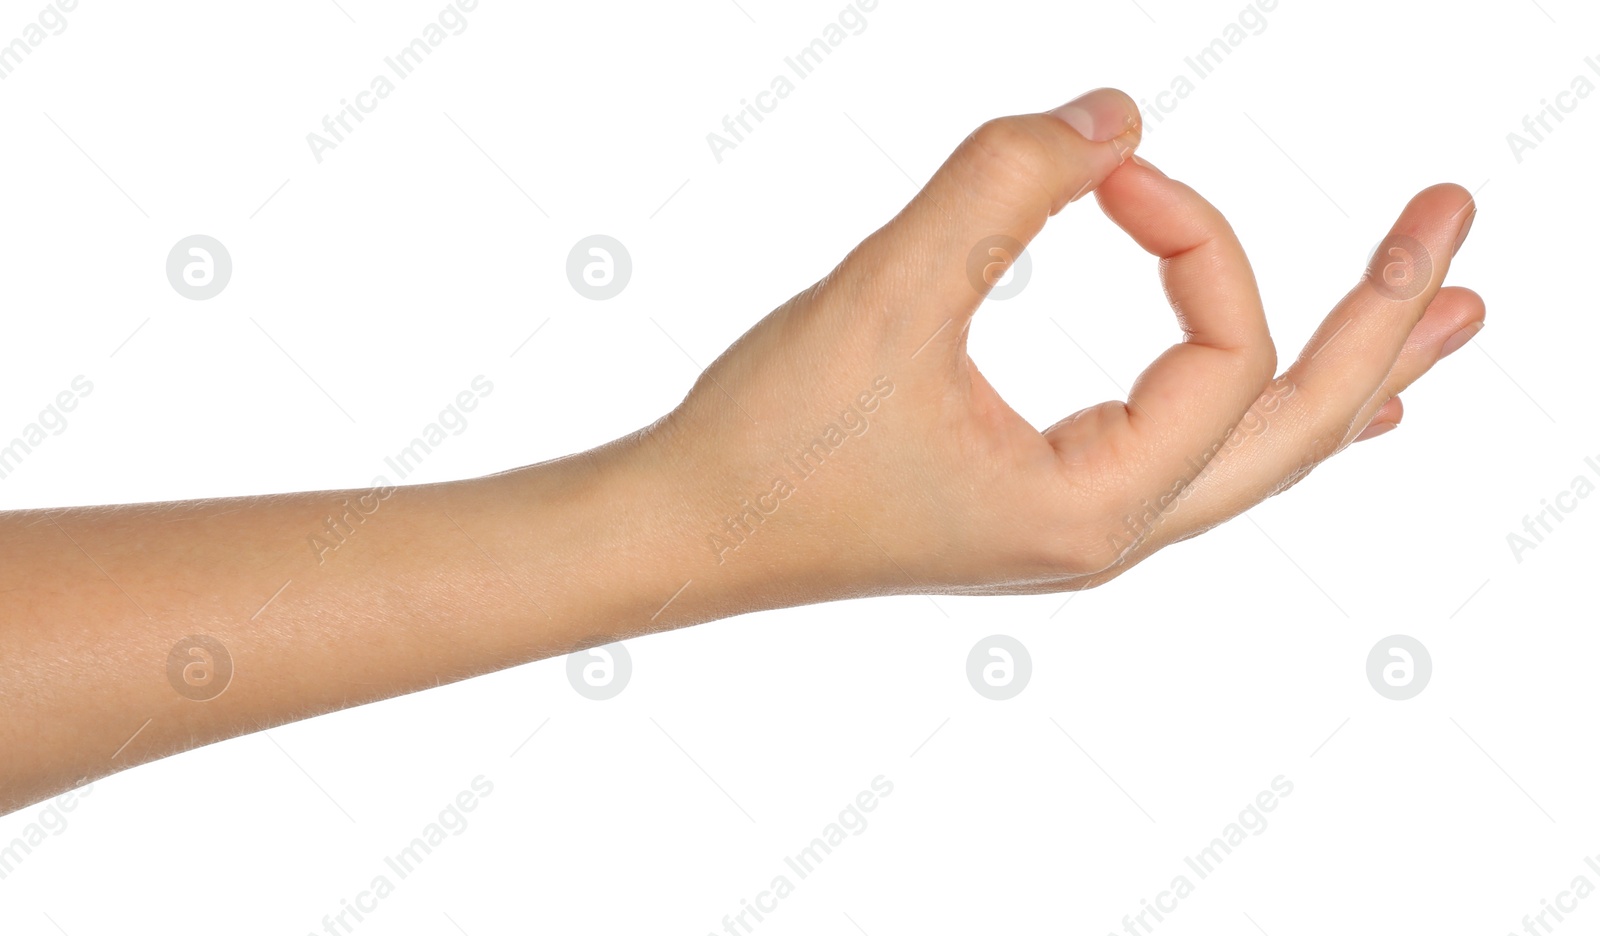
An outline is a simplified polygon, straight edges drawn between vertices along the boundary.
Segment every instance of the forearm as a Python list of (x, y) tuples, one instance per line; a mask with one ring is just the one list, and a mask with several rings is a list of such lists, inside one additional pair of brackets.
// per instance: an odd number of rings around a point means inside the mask
[[(712, 555), (694, 551), (706, 537), (697, 494), (672, 470), (660, 441), (632, 437), (583, 455), (469, 481), (396, 488), (323, 492), (161, 504), (0, 514), (0, 812), (7, 812), (89, 779), (212, 741), (625, 637), (768, 605), (758, 582), (738, 578)], [(219, 659), (185, 653), (169, 668), (173, 648), (192, 635), (210, 636), (225, 650)]]

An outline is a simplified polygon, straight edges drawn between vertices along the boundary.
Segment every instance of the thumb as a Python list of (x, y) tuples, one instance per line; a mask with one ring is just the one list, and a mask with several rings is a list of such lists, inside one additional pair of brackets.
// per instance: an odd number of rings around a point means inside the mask
[[(900, 321), (917, 333), (919, 343), (928, 333), (927, 325), (963, 324), (1049, 217), (1095, 188), (1123, 163), (1140, 141), (1141, 129), (1137, 104), (1123, 92), (1102, 87), (1050, 112), (991, 119), (969, 135), (900, 213), (851, 252), (832, 278), (856, 302), (901, 310)], [(943, 328), (942, 339), (959, 341), (966, 328)]]

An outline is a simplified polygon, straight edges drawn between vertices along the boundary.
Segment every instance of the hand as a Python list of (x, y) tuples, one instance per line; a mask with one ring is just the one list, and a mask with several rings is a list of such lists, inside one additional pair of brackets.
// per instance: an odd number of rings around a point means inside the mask
[[(818, 283), (772, 312), (708, 368), (684, 402), (659, 423), (590, 452), (477, 479), (390, 488), (0, 514), (0, 779), (0, 814), (114, 771), (229, 736), (631, 636), (756, 610), (888, 592), (1014, 593), (1082, 588), (1108, 580), (1162, 546), (1207, 529), (1288, 486), (1348, 443), (1399, 422), (1398, 394), (1480, 325), (1484, 307), (1470, 291), (1439, 288), (1473, 214), (1470, 197), (1454, 185), (1427, 189), (1404, 212), (1367, 271), (1281, 378), (1249, 264), (1224, 218), (1194, 192), (1129, 155), (1140, 137), (1136, 111), (1127, 96), (1103, 89), (1052, 113), (992, 120), (968, 138), (906, 208)], [(984, 379), (964, 349), (971, 319), (999, 270), (1058, 210), (1093, 189), (1104, 211), (1160, 262), (1183, 336), (1136, 380), (1128, 399), (1089, 407), (1040, 432), (1019, 417)], [(181, 667), (197, 634), (230, 674), (196, 698)], [(334, 559), (308, 541), (343, 529)]]
[[(1351, 443), (1394, 427), (1402, 416), (1399, 393), (1482, 326), (1484, 305), (1472, 291), (1440, 287), (1476, 209), (1464, 188), (1442, 184), (1418, 194), (1401, 215), (1361, 280), (1335, 307), (1293, 365), (1275, 380), (1276, 356), (1251, 267), (1227, 220), (1193, 190), (1130, 154), (1140, 139), (1137, 108), (1127, 95), (1103, 88), (1053, 113), (997, 119), (974, 131), (903, 211), (859, 246), (829, 275), (770, 314), (709, 367), (687, 399), (649, 435), (658, 458), (686, 466), (692, 515), (703, 517), (697, 565), (750, 567), (788, 602), (890, 592), (1027, 593), (1083, 588), (1107, 581), (1167, 544), (1198, 534), (1299, 481), (1316, 465)], [(988, 287), (969, 276), (969, 258), (987, 242), (1024, 246), (1056, 212), (1092, 189), (1106, 215), (1155, 257), (1181, 337), (1139, 376), (1127, 399), (1081, 409), (1041, 433), (1000, 399), (966, 352), (967, 331)]]

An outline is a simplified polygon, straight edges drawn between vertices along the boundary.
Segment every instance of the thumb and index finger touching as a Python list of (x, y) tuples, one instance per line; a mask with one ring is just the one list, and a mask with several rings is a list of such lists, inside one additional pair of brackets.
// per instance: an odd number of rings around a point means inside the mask
[[(851, 289), (888, 288), (910, 327), (941, 326), (953, 320), (962, 324), (976, 310), (992, 285), (1051, 216), (1104, 181), (1130, 156), (1142, 135), (1136, 105), (1127, 95), (1112, 89), (1096, 89), (1050, 112), (1002, 117), (985, 122), (965, 138), (920, 191), (894, 218), (864, 241), (840, 266), (834, 280)], [(953, 340), (963, 329), (951, 328), (942, 337)]]
[(837, 282), (891, 292), (906, 342), (923, 351), (962, 352), (966, 323), (1003, 272), (1052, 215), (1093, 190), (1107, 216), (1160, 261), (1162, 279), (1185, 338), (1162, 355), (1135, 381), (1128, 403), (1093, 408), (1095, 419), (1066, 419), (1047, 434), (1064, 457), (1107, 445), (1140, 468), (1128, 482), (1137, 494), (1168, 485), (1196, 454), (1232, 429), (1273, 375), (1276, 360), (1252, 270), (1236, 237), (1221, 213), (1187, 186), (1170, 179), (1141, 160), (1126, 166), (1142, 135), (1134, 100), (1114, 89), (1096, 89), (1050, 112), (991, 119), (967, 137), (905, 208), (841, 263)]

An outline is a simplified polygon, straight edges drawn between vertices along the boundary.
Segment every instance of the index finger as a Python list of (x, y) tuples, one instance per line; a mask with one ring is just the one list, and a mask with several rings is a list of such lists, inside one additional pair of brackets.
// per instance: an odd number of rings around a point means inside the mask
[(1094, 419), (1071, 419), (1046, 433), (1059, 452), (1085, 458), (1109, 451), (1133, 472), (1123, 476), (1124, 496), (1138, 497), (1188, 482), (1227, 437), (1275, 373), (1276, 357), (1253, 272), (1240, 242), (1222, 214), (1189, 186), (1171, 179), (1136, 156), (1103, 182), (1096, 193), (1104, 213), (1147, 251), (1159, 258), (1160, 276), (1184, 339), (1166, 350), (1135, 380), (1125, 407), (1100, 407)]

